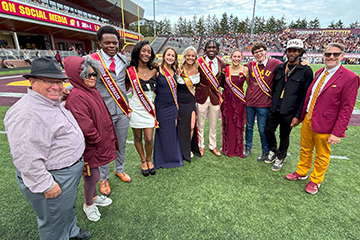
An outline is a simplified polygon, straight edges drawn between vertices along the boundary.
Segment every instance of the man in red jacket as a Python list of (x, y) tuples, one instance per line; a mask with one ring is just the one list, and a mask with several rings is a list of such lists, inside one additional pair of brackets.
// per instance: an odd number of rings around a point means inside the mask
[[(195, 95), (195, 99), (198, 105), (198, 118), (199, 140), (199, 148), (201, 156), (205, 155), (204, 154), (204, 129), (205, 121), (207, 117), (207, 113), (209, 112), (209, 123), (210, 127), (209, 134), (209, 150), (216, 156), (221, 156), (221, 152), (216, 149), (216, 135), (217, 123), (219, 114), (220, 106), (220, 95), (219, 88), (214, 86), (219, 84), (222, 76), (222, 70), (228, 65), (220, 58), (216, 56), (219, 51), (219, 44), (214, 40), (209, 40), (205, 45), (205, 55), (201, 57), (203, 64), (200, 64), (199, 70), (200, 74), (200, 83), (196, 87)], [(213, 81), (211, 84), (210, 74), (214, 77)], [(208, 73), (205, 69), (208, 65)], [(206, 72), (209, 74), (204, 74)], [(202, 65), (204, 69), (201, 67)]]
[(314, 167), (310, 176), (310, 180), (305, 189), (306, 193), (315, 194), (318, 192), (320, 185), (324, 178), (325, 173), (330, 163), (331, 145), (340, 143), (341, 137), (345, 137), (345, 131), (350, 120), (355, 103), (360, 81), (358, 76), (353, 72), (343, 67), (340, 62), (344, 55), (344, 45), (337, 43), (330, 43), (326, 48), (323, 58), (326, 66), (317, 71), (314, 79), (307, 92), (301, 117), (303, 121), (301, 130), (300, 157), (296, 172), (286, 175), (287, 180), (302, 180), (307, 179), (307, 175), (312, 165), (314, 148), (316, 149)]

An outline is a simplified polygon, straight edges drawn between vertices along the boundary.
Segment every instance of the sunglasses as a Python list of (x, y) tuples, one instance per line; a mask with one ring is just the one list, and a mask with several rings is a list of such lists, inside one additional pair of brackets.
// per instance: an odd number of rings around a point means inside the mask
[(323, 54), (325, 55), (323, 56), (327, 57), (331, 57), (332, 54), (335, 58), (336, 58), (340, 56), (342, 53), (341, 52), (339, 53), (331, 53), (327, 52)]
[(96, 78), (97, 77), (97, 73), (95, 72), (91, 73), (90, 72), (87, 76), (87, 78), (95, 77)]

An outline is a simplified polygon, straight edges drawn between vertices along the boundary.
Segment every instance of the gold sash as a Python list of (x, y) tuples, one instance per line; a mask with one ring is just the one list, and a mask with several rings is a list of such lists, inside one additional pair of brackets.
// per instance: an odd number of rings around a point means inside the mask
[(259, 68), (258, 67), (258, 63), (257, 65), (256, 61), (252, 61), (252, 69), (255, 75), (255, 79), (257, 80), (259, 86), (264, 93), (271, 98), (271, 90), (270, 88), (264, 80), (264, 79), (265, 78), (261, 77)]

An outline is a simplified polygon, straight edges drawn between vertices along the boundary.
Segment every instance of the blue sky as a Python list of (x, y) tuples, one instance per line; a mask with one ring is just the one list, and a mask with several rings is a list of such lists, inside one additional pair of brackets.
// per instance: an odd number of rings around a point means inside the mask
[[(360, 0), (270, 0), (256, 0), (256, 16), (268, 18), (273, 15), (276, 18), (281, 18), (284, 14), (287, 24), (293, 20), (295, 21), (299, 18), (305, 18), (309, 21), (317, 17), (320, 21), (322, 27), (327, 27), (333, 19), (336, 22), (341, 19), (346, 26), (355, 21), (360, 22)], [(220, 19), (222, 15), (225, 11), (228, 15), (232, 14), (240, 19), (244, 19), (247, 17), (252, 18), (254, 0), (168, 0), (155, 0), (156, 20), (159, 21), (165, 18), (170, 19), (172, 24), (176, 22), (180, 16), (190, 19), (195, 14), (198, 18), (202, 15), (215, 15)], [(139, 4), (145, 11), (144, 17), (148, 19), (153, 19), (153, 0), (131, 0)]]

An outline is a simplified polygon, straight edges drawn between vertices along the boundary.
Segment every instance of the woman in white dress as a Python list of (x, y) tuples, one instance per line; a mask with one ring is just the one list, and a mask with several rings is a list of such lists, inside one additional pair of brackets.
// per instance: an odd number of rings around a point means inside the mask
[(201, 157), (198, 145), (197, 137), (196, 116), (196, 112), (194, 92), (194, 85), (200, 83), (200, 73), (198, 72), (197, 53), (194, 47), (190, 46), (185, 49), (182, 54), (183, 57), (180, 61), (180, 74), (177, 78), (177, 92), (179, 108), (179, 115), (178, 126), (180, 137), (180, 142), (183, 159), (190, 162), (193, 154), (199, 157)]
[[(132, 92), (132, 97), (129, 102), (129, 105), (132, 111), (130, 117), (130, 126), (133, 131), (135, 147), (140, 157), (142, 173), (145, 176), (156, 173), (154, 166), (151, 160), (153, 149), (153, 134), (155, 123), (155, 118), (149, 112), (149, 106), (146, 111), (145, 105), (146, 106), (150, 105), (152, 109), (154, 109), (153, 102), (153, 94), (156, 88), (156, 76), (157, 70), (151, 66), (155, 56), (155, 55), (148, 41), (141, 41), (135, 45), (131, 54), (131, 60), (126, 81), (128, 85), (132, 84), (133, 87)], [(140, 94), (144, 94), (146, 97), (141, 97), (142, 101), (139, 98), (138, 92), (134, 89), (140, 89)], [(135, 79), (139, 79), (131, 84), (131, 79)], [(145, 144), (143, 144), (142, 138), (144, 137)], [(138, 87), (133, 88), (136, 83)]]

